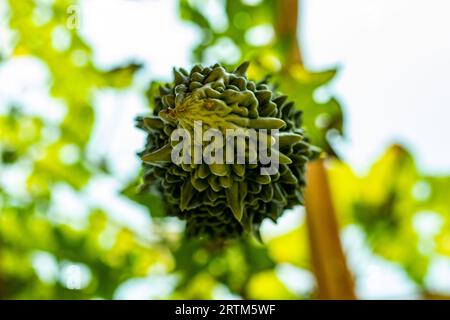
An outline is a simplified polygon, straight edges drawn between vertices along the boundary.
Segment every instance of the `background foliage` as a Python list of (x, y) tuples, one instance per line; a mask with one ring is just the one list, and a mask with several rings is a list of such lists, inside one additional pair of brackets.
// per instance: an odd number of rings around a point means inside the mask
[[(94, 96), (101, 90), (121, 91), (132, 86), (140, 69), (138, 64), (123, 65), (111, 70), (103, 70), (94, 64), (92, 51), (77, 30), (67, 28), (67, 8), (76, 2), (67, 0), (49, 1), (10, 1), (6, 3), (9, 26), (14, 36), (12, 52), (0, 60), (0, 66), (19, 59), (34, 59), (43, 64), (48, 75), (46, 90), (58, 103), (62, 116), (55, 119), (28, 112), (27, 106), (10, 101), (0, 109), (0, 298), (12, 299), (23, 298), (65, 299), (108, 298), (118, 297), (119, 288), (129, 281), (139, 279), (154, 284), (155, 292), (148, 297), (202, 299), (222, 297), (237, 297), (257, 299), (305, 299), (314, 297), (314, 284), (309, 285), (312, 276), (310, 252), (303, 220), (281, 235), (263, 234), (264, 244), (248, 239), (233, 242), (223, 248), (185, 239), (179, 223), (164, 216), (157, 196), (135, 194), (140, 172), (130, 181), (120, 181), (110, 172), (108, 159), (92, 159), (89, 146), (96, 118)], [(336, 157), (329, 160), (327, 166), (333, 199), (342, 230), (353, 228), (361, 232), (364, 243), (373, 254), (393, 262), (404, 269), (423, 297), (433, 296), (425, 282), (430, 260), (435, 257), (450, 255), (450, 207), (448, 203), (450, 178), (429, 176), (417, 170), (412, 155), (402, 146), (394, 145), (385, 152), (366, 175), (360, 176)], [(241, 1), (216, 1), (223, 4), (225, 20), (222, 24), (211, 18), (204, 1), (179, 0), (179, 17), (199, 29), (201, 40), (192, 53), (192, 62), (221, 62), (232, 67), (242, 60), (252, 61), (248, 76), (255, 79), (271, 75), (284, 93), (288, 94), (304, 112), (307, 131), (312, 141), (330, 155), (335, 155), (330, 137), (343, 134), (343, 112), (335, 97), (319, 102), (313, 97), (317, 89), (327, 85), (335, 77), (336, 70), (313, 72), (304, 68), (289, 26), (291, 18), (282, 1), (266, 0), (253, 3)], [(145, 233), (134, 231), (86, 196), (95, 181), (110, 178), (120, 185), (117, 195), (128, 202), (145, 209), (152, 218), (152, 229)], [(55, 207), (57, 189), (66, 189), (77, 194), (89, 210), (85, 220), (81, 225), (56, 212), (64, 208)], [(154, 79), (143, 94), (148, 100), (149, 109), (159, 79)], [(436, 229), (423, 231), (420, 226), (423, 220), (436, 222)], [(286, 275), (294, 271), (301, 276), (296, 287)], [(17, 188), (8, 187), (7, 179), (12, 179)]]

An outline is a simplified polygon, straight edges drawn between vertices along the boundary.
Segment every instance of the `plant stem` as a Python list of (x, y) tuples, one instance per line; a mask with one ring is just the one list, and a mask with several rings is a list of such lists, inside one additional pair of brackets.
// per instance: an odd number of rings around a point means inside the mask
[[(347, 265), (344, 253), (340, 242), (339, 229), (333, 204), (326, 170), (323, 159), (309, 163), (307, 170), (307, 187), (305, 192), (306, 216), (312, 264), (318, 288), (316, 296), (320, 299), (355, 299), (353, 279)], [(277, 35), (277, 40), (287, 44), (286, 61), (282, 72), (288, 72), (293, 65), (303, 65), (300, 47), (297, 34), (299, 0), (278, 0), (278, 14), (275, 28)]]
[(283, 67), (283, 71), (286, 71), (291, 65), (298, 64), (303, 65), (303, 60), (299, 44), (297, 31), (298, 27), (298, 18), (299, 4), (298, 0), (278, 0), (278, 15), (275, 24), (275, 29), (277, 36), (277, 41), (283, 43), (286, 47), (285, 49), (287, 53), (286, 57), (286, 61)]
[(307, 178), (307, 186), (305, 195), (306, 203), (308, 233), (310, 242), (310, 251), (312, 255), (312, 263), (318, 286), (318, 299), (355, 299), (354, 286), (352, 277), (347, 267), (345, 256), (340, 243), (339, 233), (339, 229), (333, 204), (326, 169), (324, 163), (325, 160), (321, 159), (310, 163), (308, 167)]

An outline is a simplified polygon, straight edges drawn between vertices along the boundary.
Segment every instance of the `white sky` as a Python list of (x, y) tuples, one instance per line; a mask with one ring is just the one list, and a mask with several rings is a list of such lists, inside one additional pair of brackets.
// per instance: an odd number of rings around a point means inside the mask
[(391, 142), (396, 141), (403, 142), (413, 150), (421, 167), (430, 172), (450, 172), (450, 145), (447, 140), (450, 136), (449, 118), (450, 114), (450, 1), (444, 0), (306, 0), (302, 17), (302, 41), (306, 64), (312, 68), (319, 69), (328, 66), (341, 65), (341, 70), (332, 89), (344, 103), (346, 113), (348, 141), (342, 149), (344, 156), (357, 167), (362, 168)]

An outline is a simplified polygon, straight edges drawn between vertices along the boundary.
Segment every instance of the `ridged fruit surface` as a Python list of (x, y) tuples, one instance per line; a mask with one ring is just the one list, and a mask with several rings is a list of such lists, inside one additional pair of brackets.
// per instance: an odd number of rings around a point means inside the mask
[[(177, 216), (187, 222), (187, 235), (194, 237), (218, 239), (234, 238), (248, 232), (259, 237), (260, 225), (266, 217), (276, 222), (284, 210), (303, 203), (303, 190), (305, 186), (305, 164), (317, 154), (314, 148), (309, 144), (301, 127), (301, 111), (283, 95), (279, 95), (267, 81), (255, 82), (247, 79), (246, 74), (248, 63), (244, 63), (231, 73), (219, 64), (210, 67), (194, 66), (190, 72), (182, 69), (174, 71), (174, 82), (160, 87), (159, 94), (154, 101), (153, 115), (138, 118), (138, 127), (146, 131), (148, 135), (145, 148), (140, 154), (145, 168), (141, 192), (158, 192), (162, 197), (167, 215)], [(279, 157), (279, 168), (276, 173), (269, 175), (262, 175), (260, 170), (264, 165), (260, 163), (259, 154), (249, 147), (248, 143), (244, 146), (246, 160), (256, 156), (257, 163), (237, 163), (211, 164), (202, 163), (196, 164), (177, 164), (171, 161), (171, 153), (177, 142), (171, 141), (171, 135), (175, 129), (183, 129), (192, 134), (192, 140), (206, 147), (210, 142), (198, 142), (194, 136), (194, 125), (195, 121), (201, 121), (203, 133), (211, 127), (225, 134), (227, 129), (236, 129), (244, 132), (250, 129), (278, 130), (278, 150), (274, 150), (269, 141), (265, 143), (270, 152), (276, 152)], [(275, 136), (268, 135), (269, 140)]]

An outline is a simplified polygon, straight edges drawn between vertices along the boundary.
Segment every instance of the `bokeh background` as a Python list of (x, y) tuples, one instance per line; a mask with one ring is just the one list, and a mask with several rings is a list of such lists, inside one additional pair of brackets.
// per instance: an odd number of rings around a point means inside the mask
[[(317, 297), (320, 271), (311, 266), (315, 251), (310, 240), (303, 206), (287, 211), (277, 225), (265, 221), (262, 231), (263, 244), (249, 238), (231, 242), (224, 249), (184, 238), (182, 221), (165, 217), (158, 195), (137, 195), (141, 165), (136, 154), (144, 146), (144, 134), (134, 127), (134, 117), (150, 112), (157, 84), (171, 79), (173, 66), (188, 68), (196, 63), (212, 64), (218, 61), (232, 67), (247, 59), (252, 62), (248, 77), (258, 79), (270, 74), (283, 92), (288, 93), (304, 111), (306, 128), (313, 142), (329, 155), (326, 166), (342, 246), (358, 299), (429, 299), (450, 297), (450, 153), (449, 149), (450, 53), (450, 3), (445, 0), (301, 0), (0, 0), (0, 299), (240, 299), (311, 299)], [(322, 233), (330, 232), (324, 222)]]

